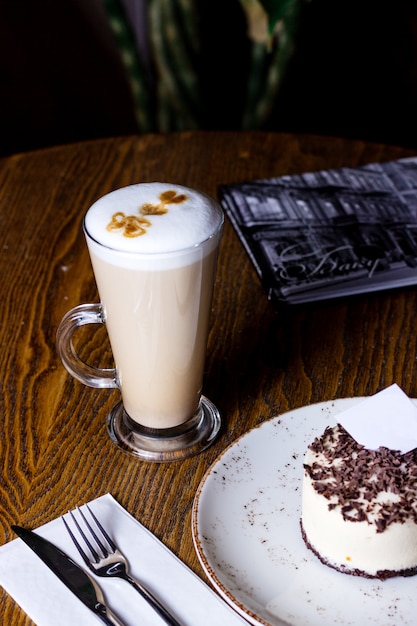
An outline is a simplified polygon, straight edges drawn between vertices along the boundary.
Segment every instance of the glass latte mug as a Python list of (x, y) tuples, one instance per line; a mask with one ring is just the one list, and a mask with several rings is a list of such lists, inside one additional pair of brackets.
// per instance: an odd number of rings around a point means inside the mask
[[(63, 364), (71, 375), (86, 385), (98, 388), (119, 387), (122, 401), (114, 407), (107, 418), (107, 428), (112, 440), (126, 452), (144, 460), (161, 462), (180, 459), (196, 454), (210, 445), (219, 431), (221, 420), (218, 409), (201, 394), (212, 297), (219, 244), (223, 225), (223, 214), (218, 204), (206, 195), (185, 187), (162, 183), (143, 183), (116, 190), (101, 198), (90, 207), (84, 219), (83, 227), (101, 303), (82, 304), (70, 310), (61, 321), (57, 334), (57, 349)], [(78, 327), (86, 324), (105, 324), (115, 363), (115, 369), (101, 369), (88, 365), (78, 356), (73, 343), (73, 336)]]

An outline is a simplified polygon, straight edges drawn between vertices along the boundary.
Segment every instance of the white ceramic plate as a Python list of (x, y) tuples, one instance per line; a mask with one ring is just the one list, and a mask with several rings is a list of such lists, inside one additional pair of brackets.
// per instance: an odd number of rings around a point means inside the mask
[(247, 433), (223, 452), (205, 475), (196, 494), (193, 511), (193, 539), (201, 564), (219, 594), (252, 624), (307, 626), (339, 625), (360, 626), (376, 625), (380, 626), (415, 625), (417, 621), (417, 577), (390, 579), (384, 582), (360, 578), (340, 573), (322, 564), (306, 547), (300, 534), (301, 488), (303, 458), (308, 444), (328, 426), (336, 423), (335, 414), (361, 400), (348, 398), (304, 407), (273, 418)]

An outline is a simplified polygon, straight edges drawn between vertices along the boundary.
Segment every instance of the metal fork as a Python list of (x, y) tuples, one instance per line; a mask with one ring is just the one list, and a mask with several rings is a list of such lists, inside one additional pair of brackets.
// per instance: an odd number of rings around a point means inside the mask
[(165, 622), (171, 626), (181, 626), (180, 624), (151, 592), (144, 585), (133, 578), (129, 573), (127, 560), (101, 524), (89, 506), (85, 505), (95, 524), (95, 529), (91, 524), (82, 510), (77, 507), (78, 512), (84, 523), (84, 530), (73, 512), (69, 512), (73, 522), (89, 551), (91, 556), (82, 548), (74, 533), (64, 517), (62, 519), (69, 534), (84, 562), (91, 571), (99, 576), (112, 578), (116, 577), (121, 578), (130, 583), (153, 608)]

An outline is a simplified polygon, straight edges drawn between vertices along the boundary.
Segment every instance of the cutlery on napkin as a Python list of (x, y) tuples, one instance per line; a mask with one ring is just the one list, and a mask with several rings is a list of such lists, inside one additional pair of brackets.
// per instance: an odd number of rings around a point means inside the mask
[[(169, 604), (184, 626), (242, 626), (247, 623), (163, 544), (116, 502), (109, 493), (88, 503), (129, 559), (132, 574), (144, 582)], [(77, 623), (94, 626), (100, 622), (63, 584), (47, 567), (19, 538), (0, 547), (0, 585), (7, 591), (38, 626), (72, 626)], [(128, 626), (158, 626), (162, 621), (138, 594), (121, 580), (109, 580), (97, 579), (109, 605)], [(56, 519), (36, 529), (37, 533), (45, 537), (68, 554), (73, 560), (83, 566), (82, 560), (67, 533), (61, 519)]]

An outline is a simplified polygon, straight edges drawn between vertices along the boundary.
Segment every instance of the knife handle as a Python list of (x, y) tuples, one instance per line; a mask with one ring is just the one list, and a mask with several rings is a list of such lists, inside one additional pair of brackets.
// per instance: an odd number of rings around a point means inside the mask
[(98, 603), (94, 609), (94, 613), (100, 618), (102, 622), (108, 626), (125, 626), (125, 624), (107, 607), (104, 604)]

